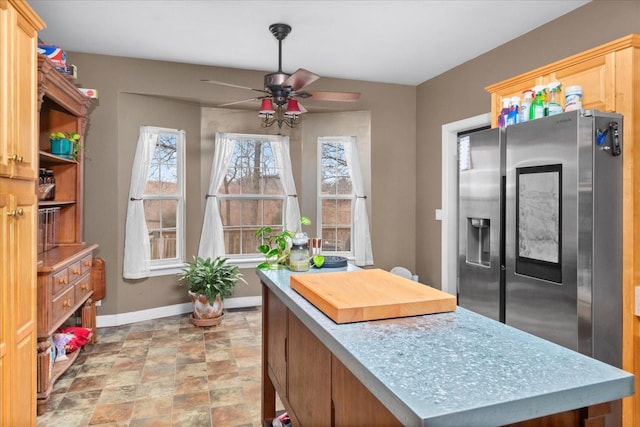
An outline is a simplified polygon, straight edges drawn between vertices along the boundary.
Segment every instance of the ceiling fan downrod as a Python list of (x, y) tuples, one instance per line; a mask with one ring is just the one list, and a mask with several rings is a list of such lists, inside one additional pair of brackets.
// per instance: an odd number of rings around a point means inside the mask
[(283, 23), (278, 23), (270, 25), (269, 29), (274, 36), (278, 41), (279, 50), (278, 57), (278, 73), (282, 73), (282, 40), (284, 40), (291, 31), (291, 26)]

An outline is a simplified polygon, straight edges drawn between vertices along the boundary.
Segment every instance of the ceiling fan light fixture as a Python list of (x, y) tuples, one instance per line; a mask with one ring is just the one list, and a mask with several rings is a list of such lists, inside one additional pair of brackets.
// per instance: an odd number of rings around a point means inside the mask
[(275, 112), (272, 102), (270, 98), (266, 98), (261, 100), (261, 107), (259, 111), (259, 115), (273, 115)]
[(287, 109), (285, 113), (288, 116), (296, 116), (302, 114), (302, 112), (299, 107), (299, 105), (297, 99), (292, 98), (288, 100), (287, 105)]

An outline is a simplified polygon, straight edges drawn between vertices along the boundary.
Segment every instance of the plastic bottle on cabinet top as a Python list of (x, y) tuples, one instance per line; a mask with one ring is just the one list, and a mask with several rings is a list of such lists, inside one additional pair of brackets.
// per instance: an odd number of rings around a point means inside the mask
[(502, 103), (502, 109), (499, 116), (498, 117), (498, 126), (501, 127), (505, 127), (506, 125), (508, 115), (511, 101), (511, 98), (503, 98)]
[(529, 109), (529, 119), (532, 120), (544, 117), (545, 95), (545, 86), (539, 85), (534, 87), (535, 96), (533, 100)]
[(563, 111), (562, 107), (559, 101), (559, 92), (561, 92), (561, 86), (560, 82), (555, 81), (548, 84), (547, 88), (549, 93), (547, 102), (546, 113), (547, 116), (551, 116), (562, 113)]
[(520, 96), (513, 96), (510, 102), (509, 111), (507, 116), (506, 125), (511, 125), (519, 123)]
[(529, 113), (531, 104), (535, 94), (534, 90), (528, 89), (523, 92), (523, 99), (522, 104), (520, 110), (520, 122), (524, 122), (530, 120)]
[(565, 111), (572, 111), (577, 110), (582, 108), (582, 87), (579, 85), (575, 85), (565, 88)]

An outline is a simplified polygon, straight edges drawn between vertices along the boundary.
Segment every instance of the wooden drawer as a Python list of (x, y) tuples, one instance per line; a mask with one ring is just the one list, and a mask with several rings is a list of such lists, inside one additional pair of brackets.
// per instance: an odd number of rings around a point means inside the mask
[(75, 302), (75, 287), (68, 288), (68, 290), (54, 298), (51, 303), (51, 324), (56, 323), (59, 319), (68, 317), (71, 313), (73, 309)]
[(51, 292), (52, 296), (54, 296), (59, 293), (65, 291), (69, 286), (70, 281), (69, 278), (69, 272), (68, 268), (64, 268), (59, 271), (55, 273), (51, 276), (52, 283), (51, 281), (52, 288)]
[(82, 265), (82, 261), (78, 261), (74, 263), (69, 265), (68, 270), (69, 283), (75, 284), (83, 273)]
[(82, 274), (89, 272), (91, 270), (92, 266), (93, 255), (91, 254), (90, 254), (81, 259), (81, 266)]
[(75, 301), (79, 302), (83, 300), (86, 295), (90, 293), (93, 289), (92, 287), (91, 278), (90, 274), (86, 274), (81, 277), (75, 285)]

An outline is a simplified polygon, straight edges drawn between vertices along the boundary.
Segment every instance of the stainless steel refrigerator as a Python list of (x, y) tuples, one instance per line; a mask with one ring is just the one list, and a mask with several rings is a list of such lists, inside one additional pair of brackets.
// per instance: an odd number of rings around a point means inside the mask
[(461, 306), (621, 368), (622, 333), (622, 116), (590, 110), (579, 110), (509, 126), (504, 129), (488, 129), (459, 138), (459, 218), (458, 301)]

